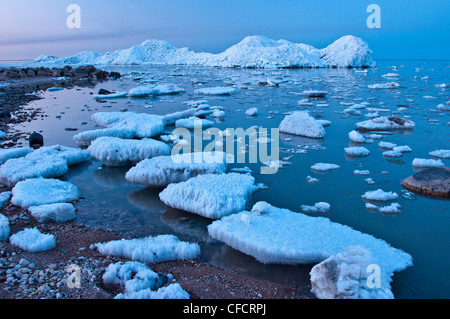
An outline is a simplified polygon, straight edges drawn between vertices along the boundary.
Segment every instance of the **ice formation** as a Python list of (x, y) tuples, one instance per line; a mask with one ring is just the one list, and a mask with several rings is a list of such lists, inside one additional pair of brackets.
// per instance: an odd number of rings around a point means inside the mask
[(394, 200), (398, 198), (398, 194), (394, 192), (386, 192), (381, 189), (378, 189), (374, 191), (367, 191), (363, 196), (362, 194), (362, 198), (366, 200), (381, 201), (387, 201)]
[(439, 159), (438, 160), (432, 159), (414, 158), (412, 165), (415, 167), (421, 168), (436, 167), (443, 167), (445, 166), (443, 162)]
[(20, 148), (0, 149), (0, 164), (6, 163), (5, 162), (10, 159), (22, 157), (33, 151), (34, 150), (28, 147), (20, 147)]
[(234, 92), (235, 90), (234, 88), (230, 87), (209, 87), (207, 88), (203, 88), (195, 90), (194, 93), (198, 94), (209, 95), (228, 95)]
[(330, 204), (325, 202), (318, 202), (311, 206), (309, 205), (301, 205), (301, 210), (306, 213), (327, 213), (330, 209)]
[(311, 169), (316, 171), (323, 172), (331, 170), (335, 170), (340, 168), (340, 166), (336, 164), (326, 163), (317, 163), (313, 165), (312, 164)]
[(319, 123), (310, 115), (308, 111), (296, 111), (291, 114), (286, 116), (282, 121), (279, 126), (280, 132), (313, 138), (323, 138), (325, 135), (325, 130), (321, 124)]
[(104, 129), (90, 130), (78, 133), (79, 134), (74, 135), (73, 139), (77, 142), (78, 145), (86, 147), (90, 145), (92, 141), (100, 137), (108, 136), (111, 137), (117, 137), (123, 139), (131, 139), (135, 137), (135, 130), (131, 128), (106, 128)]
[(92, 157), (97, 159), (107, 166), (121, 166), (134, 165), (142, 160), (158, 156), (169, 155), (170, 153), (170, 147), (163, 142), (152, 139), (147, 139), (137, 140), (127, 139), (127, 140), (114, 137), (100, 137), (93, 141), (89, 147), (89, 150)]
[(157, 84), (159, 85), (142, 86), (131, 89), (127, 94), (131, 97), (143, 97), (151, 95), (165, 95), (176, 94), (181, 93), (185, 91), (184, 89), (179, 87), (174, 84)]
[(73, 205), (69, 203), (55, 203), (51, 204), (36, 206), (32, 206), (28, 208), (32, 216), (42, 223), (51, 222), (66, 222), (71, 220), (75, 218), (75, 209)]
[(440, 149), (427, 153), (431, 156), (440, 158), (445, 159), (450, 159), (450, 150)]
[(207, 174), (201, 175), (188, 179), (187, 181), (169, 185), (159, 194), (160, 198), (166, 205), (200, 215), (212, 219), (217, 219), (244, 210), (249, 200), (250, 196), (256, 189), (254, 177), (246, 174), (232, 173), (226, 174)]
[(412, 129), (415, 125), (415, 123), (409, 119), (393, 117), (383, 116), (385, 117), (379, 117), (361, 122), (359, 122), (356, 124), (359, 129), (372, 130), (384, 130), (407, 129)]
[(25, 228), (25, 229), (14, 234), (10, 236), (10, 243), (24, 250), (31, 252), (40, 252), (50, 250), (56, 246), (56, 240), (54, 235), (50, 234), (44, 234), (40, 232), (37, 228)]
[(2, 241), (8, 239), (10, 232), (9, 219), (3, 215), (1, 213), (0, 215), (0, 241)]
[(358, 157), (367, 156), (371, 153), (370, 152), (367, 148), (363, 147), (347, 147), (349, 148), (344, 148), (345, 153), (347, 156), (354, 157)]
[(125, 177), (128, 181), (152, 187), (165, 187), (170, 184), (185, 181), (192, 177), (202, 174), (221, 174), (226, 172), (226, 163), (224, 153), (198, 152), (194, 153), (180, 154), (165, 156), (160, 156), (144, 160), (140, 162), (126, 173)]
[(195, 116), (193, 116), (186, 119), (179, 119), (175, 121), (175, 126), (189, 129), (202, 128), (206, 128), (214, 126), (214, 122), (204, 119), (199, 118)]

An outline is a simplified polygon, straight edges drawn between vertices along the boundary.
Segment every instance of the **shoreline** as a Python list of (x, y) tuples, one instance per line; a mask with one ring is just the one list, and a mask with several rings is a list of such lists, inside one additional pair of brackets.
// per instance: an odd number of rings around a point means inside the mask
[[(0, 212), (10, 220), (11, 235), (27, 227), (37, 227), (41, 232), (56, 235), (56, 247), (48, 251), (37, 253), (28, 252), (10, 244), (9, 240), (0, 242), (0, 299), (112, 299), (119, 292), (104, 287), (101, 276), (109, 263), (127, 260), (123, 258), (105, 256), (90, 248), (90, 244), (123, 238), (112, 232), (77, 224), (75, 220), (63, 223), (40, 223), (26, 210), (7, 202), (0, 208)], [(175, 281), (190, 294), (190, 299), (316, 299), (310, 291), (310, 284), (303, 287), (289, 286), (241, 274), (193, 259), (182, 261), (178, 260), (149, 264), (150, 268), (157, 272), (172, 274)], [(12, 114), (21, 114), (13, 119), (6, 117), (0, 118), (0, 129), (6, 129), (7, 125), (30, 121), (39, 114), (39, 110), (29, 113), (21, 111), (22, 107), (32, 101), (41, 98), (32, 94), (53, 86), (66, 87), (77, 85), (91, 86), (94, 78), (81, 78), (76, 76), (63, 81), (55, 81), (50, 75), (41, 77), (26, 77), (7, 80), (0, 78), (0, 85), (5, 82), (11, 83), (5, 87), (0, 87), (0, 99), (3, 108)], [(81, 288), (68, 288), (67, 283), (68, 273), (66, 268), (72, 264), (78, 264), (81, 269)], [(15, 145), (16, 136), (8, 136), (1, 147), (11, 147)], [(0, 186), (0, 192), (9, 191), (9, 188)]]

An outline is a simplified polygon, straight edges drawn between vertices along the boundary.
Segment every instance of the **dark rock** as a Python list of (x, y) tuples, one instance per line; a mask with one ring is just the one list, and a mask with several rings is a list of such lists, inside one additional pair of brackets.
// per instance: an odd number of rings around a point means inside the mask
[(450, 168), (444, 168), (431, 168), (425, 169), (403, 180), (401, 184), (404, 188), (408, 190), (419, 194), (431, 196), (435, 197), (450, 198)]
[(106, 95), (111, 94), (111, 92), (105, 89), (101, 88), (98, 92), (98, 95)]
[(31, 148), (37, 149), (43, 146), (44, 144), (43, 136), (41, 134), (34, 132), (29, 136), (29, 144)]
[(113, 79), (117, 79), (121, 78), (121, 74), (117, 72), (112, 71), (114, 72), (110, 72), (110, 77)]
[(399, 125), (404, 125), (405, 121), (404, 119), (394, 116), (389, 116), (388, 119), (393, 122), (394, 122)]
[(48, 68), (41, 67), (36, 69), (36, 76), (40, 77), (53, 76), (52, 74), (53, 74), (51, 70)]
[(0, 118), (11, 118), (11, 115), (9, 111), (7, 110), (1, 110), (0, 113)]

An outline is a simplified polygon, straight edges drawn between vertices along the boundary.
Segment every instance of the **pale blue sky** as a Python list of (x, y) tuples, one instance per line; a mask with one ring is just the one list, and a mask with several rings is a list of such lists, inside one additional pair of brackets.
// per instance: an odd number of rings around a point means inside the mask
[[(168, 41), (178, 47), (186, 46), (196, 51), (220, 52), (249, 35), (262, 35), (275, 39), (286, 39), (290, 41), (307, 43), (319, 48), (324, 47), (343, 35), (350, 34), (364, 38), (374, 52), (374, 58), (443, 59), (450, 59), (450, 26), (449, 22), (450, 0), (341, 0), (220, 0), (80, 0), (0, 0), (0, 60), (11, 59), (32, 59), (42, 54), (50, 54), (58, 56), (69, 56), (85, 50), (104, 52), (139, 44), (147, 39), (159, 39)], [(81, 29), (69, 29), (66, 25), (67, 14), (66, 9), (71, 2), (81, 6)], [(370, 3), (377, 3), (381, 9), (381, 29), (369, 29), (365, 23), (369, 14), (365, 10)]]

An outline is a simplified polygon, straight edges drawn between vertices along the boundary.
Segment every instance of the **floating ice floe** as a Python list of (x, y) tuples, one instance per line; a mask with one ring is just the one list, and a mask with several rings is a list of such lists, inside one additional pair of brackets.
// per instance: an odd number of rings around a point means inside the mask
[(329, 203), (325, 202), (318, 202), (311, 206), (309, 205), (301, 205), (301, 210), (306, 213), (325, 213), (329, 212), (330, 208), (331, 207)]
[(40, 252), (50, 250), (56, 246), (56, 240), (54, 235), (50, 234), (44, 234), (40, 232), (37, 228), (25, 228), (25, 229), (14, 234), (10, 236), (10, 243), (24, 250), (31, 252)]
[(100, 137), (92, 142), (88, 149), (92, 157), (97, 159), (107, 166), (121, 166), (134, 165), (142, 160), (158, 156), (170, 155), (170, 147), (163, 142), (152, 139), (133, 140), (131, 139), (122, 139), (114, 137)]
[(245, 111), (245, 115), (250, 116), (256, 116), (258, 113), (258, 109), (255, 107), (251, 108), (250, 108)]
[(4, 240), (8, 239), (10, 232), (9, 219), (5, 216), (1, 214), (0, 215), (0, 241), (4, 241)]
[(142, 86), (135, 88), (131, 89), (127, 94), (131, 97), (143, 97), (151, 95), (166, 95), (177, 94), (181, 93), (185, 91), (184, 89), (179, 87), (174, 84), (160, 84), (158, 85)]
[(364, 234), (345, 225), (333, 222), (323, 217), (314, 217), (284, 209), (275, 207), (265, 202), (259, 202), (254, 205), (252, 210), (230, 215), (214, 222), (208, 226), (208, 231), (211, 236), (244, 253), (252, 256), (262, 263), (287, 264), (308, 264), (320, 262), (333, 255), (343, 251), (348, 245), (360, 245), (370, 250), (379, 262), (379, 266), (383, 269), (394, 271), (400, 271), (412, 265), (412, 257), (401, 250), (393, 248), (387, 243), (368, 234)]
[(5, 162), (10, 159), (22, 157), (33, 151), (33, 149), (28, 147), (20, 147), (20, 148), (0, 149), (0, 164), (6, 163)]
[(313, 165), (312, 164), (311, 169), (315, 171), (324, 172), (332, 170), (335, 170), (340, 168), (340, 166), (336, 164), (326, 163), (317, 163)]
[(356, 143), (371, 143), (372, 141), (373, 140), (367, 139), (360, 133), (355, 130), (353, 130), (348, 134), (350, 139), (350, 140)]
[(396, 146), (392, 148), (392, 151), (397, 152), (403, 153), (408, 152), (412, 152), (412, 149), (407, 145), (403, 145), (399, 146)]
[(370, 171), (368, 170), (354, 170), (353, 173), (355, 175), (363, 175), (363, 176), (371, 174), (370, 173)]
[(392, 267), (387, 268), (380, 268), (380, 280), (379, 287), (369, 287), (370, 278), (369, 277), (375, 269), (370, 268), (375, 265), (379, 265), (377, 258), (372, 254), (370, 250), (359, 245), (353, 245), (344, 248), (342, 252), (334, 254), (322, 262), (312, 268), (310, 274), (312, 291), (318, 299), (393, 299), (394, 296), (391, 290), (390, 284), (393, 275), (393, 271)]
[(146, 263), (152, 263), (173, 260), (183, 260), (195, 258), (200, 254), (200, 248), (198, 244), (181, 241), (174, 235), (160, 235), (154, 237), (150, 236), (142, 238), (127, 239), (115, 240), (103, 243), (98, 243), (91, 245), (91, 249), (97, 249), (101, 254), (128, 258), (134, 261), (138, 261)]
[(215, 124), (213, 123), (215, 122), (204, 119), (199, 118), (195, 116), (193, 116), (186, 119), (180, 119), (175, 121), (175, 126), (189, 129), (202, 128), (206, 128), (211, 127)]
[(361, 129), (370, 130), (385, 130), (406, 129), (412, 129), (415, 125), (414, 121), (404, 118), (400, 118), (393, 116), (385, 116), (383, 117), (379, 117), (365, 121), (356, 123), (357, 128)]
[(128, 95), (128, 92), (113, 92), (115, 93), (105, 94), (100, 94), (94, 95), (94, 98), (105, 99), (111, 99), (125, 97)]
[(291, 114), (286, 116), (282, 121), (279, 126), (279, 131), (290, 134), (308, 137), (313, 138), (323, 138), (325, 135), (325, 130), (323, 126), (319, 123), (310, 115), (308, 111), (296, 111)]
[(196, 108), (192, 108), (187, 110), (171, 113), (171, 114), (164, 115), (163, 120), (166, 125), (170, 125), (175, 124), (176, 121), (180, 119), (183, 119), (191, 117), (195, 115), (198, 111), (198, 109)]
[(232, 173), (226, 174), (209, 174), (201, 175), (188, 179), (187, 181), (169, 185), (159, 194), (160, 198), (166, 205), (200, 215), (212, 219), (217, 219), (244, 210), (252, 193), (256, 190), (255, 181), (254, 177), (246, 174)]
[(68, 172), (69, 166), (85, 161), (90, 158), (89, 151), (73, 148), (60, 145), (53, 145), (55, 146), (43, 147), (38, 149), (30, 153), (23, 157), (8, 159), (0, 168), (0, 183), (9, 186), (14, 186), (17, 182), (32, 178), (42, 177), (47, 178), (58, 177)]
[(370, 210), (374, 210), (382, 214), (389, 215), (401, 214), (401, 205), (398, 203), (391, 203), (390, 205), (386, 206), (377, 206), (370, 203), (366, 203), (366, 208)]
[(34, 178), (33, 179), (29, 179), (17, 183), (12, 190), (12, 194), (11, 203), (15, 205), (20, 206), (23, 208), (28, 208), (32, 206), (37, 206), (56, 203), (63, 203), (78, 199), (79, 197), (79, 192), (77, 187), (71, 183), (62, 181), (56, 179)]
[(110, 264), (106, 269), (102, 277), (104, 285), (117, 289), (119, 287), (123, 289), (123, 293), (116, 294), (115, 299), (189, 299), (189, 294), (177, 283), (170, 283), (172, 279), (172, 275), (165, 275), (156, 273), (145, 264), (140, 262), (130, 261), (124, 263), (120, 262)]
[(349, 148), (344, 148), (345, 153), (347, 156), (354, 157), (358, 157), (367, 156), (371, 153), (370, 152), (367, 148), (363, 147), (347, 147)]
[(92, 141), (100, 137), (108, 136), (111, 137), (115, 137), (123, 139), (131, 139), (135, 137), (135, 130), (131, 128), (107, 128), (103, 129), (100, 129), (81, 132), (73, 136), (74, 141), (76, 141), (78, 145), (86, 147), (90, 145)]
[(398, 194), (394, 192), (386, 192), (381, 189), (376, 189), (378, 190), (364, 192), (366, 193), (362, 195), (362, 199), (373, 201), (388, 201), (395, 200), (398, 198)]
[(383, 156), (388, 157), (400, 157), (404, 155), (402, 154), (404, 153), (395, 151), (391, 150), (388, 150), (390, 151), (386, 151), (382, 153)]
[(39, 222), (43, 223), (50, 222), (56, 222), (56, 223), (69, 221), (75, 218), (75, 209), (73, 205), (69, 203), (55, 203), (51, 204), (36, 206), (32, 206), (27, 209), (35, 219), (36, 218)]
[(125, 177), (128, 181), (152, 187), (165, 187), (170, 184), (185, 181), (192, 177), (202, 174), (220, 174), (225, 173), (227, 165), (225, 159), (225, 154), (221, 152), (212, 153), (210, 152), (194, 152), (196, 153), (180, 154), (165, 156), (160, 156), (144, 160), (140, 162), (126, 173)]
[(438, 160), (432, 159), (414, 158), (412, 165), (415, 167), (421, 168), (438, 167), (443, 167), (445, 166), (443, 162), (439, 159)]
[(234, 92), (235, 90), (235, 88), (229, 87), (210, 87), (208, 88), (204, 88), (198, 89), (194, 91), (195, 94), (210, 95), (228, 95)]
[(309, 98), (322, 98), (326, 96), (329, 93), (325, 91), (313, 90), (306, 90), (302, 92), (303, 95)]
[(431, 156), (444, 159), (450, 159), (450, 150), (440, 149), (427, 153)]
[(369, 85), (368, 84), (368, 88), (373, 89), (391, 89), (398, 88), (400, 85), (398, 83), (394, 82), (385, 82), (387, 83), (380, 84), (380, 83)]

